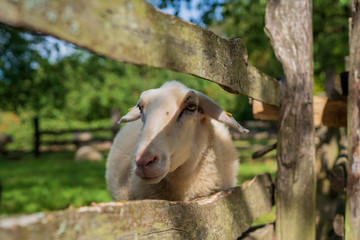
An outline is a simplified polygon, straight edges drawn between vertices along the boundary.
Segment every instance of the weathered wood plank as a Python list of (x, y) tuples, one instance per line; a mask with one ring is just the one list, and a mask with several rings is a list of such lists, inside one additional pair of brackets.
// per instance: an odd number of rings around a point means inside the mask
[(277, 107), (266, 104), (256, 100), (252, 100), (252, 111), (254, 119), (265, 120), (277, 121), (279, 119), (280, 109)]
[(265, 213), (271, 211), (273, 203), (273, 189), (270, 176), (267, 174), (258, 176), (239, 187), (216, 193), (210, 196), (187, 202), (174, 202), (155, 200), (150, 200), (123, 202), (115, 202), (103, 203), (88, 207), (82, 207), (77, 210), (73, 209), (47, 214), (38, 214), (0, 220), (0, 239), (14, 240), (23, 239), (64, 239), (68, 240), (75, 239), (235, 239), (249, 228), (253, 220)]
[(112, 131), (113, 128), (111, 127), (100, 127), (98, 128), (80, 129), (75, 129), (57, 130), (40, 130), (39, 134), (40, 133), (42, 136), (43, 134), (50, 135), (56, 135), (69, 133), (86, 132), (94, 132), (105, 131), (109, 132)]
[(269, 105), (280, 106), (280, 82), (275, 79), (268, 76), (260, 71), (254, 67), (249, 65), (247, 69), (248, 71), (248, 78), (246, 83), (239, 86), (243, 90), (238, 92), (242, 94), (248, 96), (254, 96), (253, 99), (258, 100), (265, 99), (270, 101), (261, 101), (267, 103)]
[(332, 100), (324, 97), (320, 97), (314, 96), (313, 101), (314, 123), (315, 126), (319, 126), (324, 125), (324, 126), (343, 127), (347, 126), (346, 116), (347, 112), (347, 104), (345, 100)]
[(0, 0), (0, 22), (8, 24), (12, 26), (25, 28), (45, 34), (51, 35), (110, 58), (120, 61), (135, 64), (168, 69), (193, 75), (217, 83), (228, 91), (243, 94), (262, 101), (272, 105), (279, 105), (279, 87), (277, 81), (258, 71), (253, 67), (247, 67), (247, 52), (243, 42), (239, 39), (226, 40), (203, 28), (157, 10), (152, 6), (143, 0), (110, 0), (106, 1), (96, 0), (47, 0), (43, 1), (11, 0)]
[[(320, 126), (347, 127), (347, 104), (345, 100), (332, 100), (325, 97), (313, 96), (313, 103), (314, 123), (315, 127)], [(280, 111), (277, 107), (266, 104), (254, 99), (252, 107), (253, 115), (255, 119), (266, 120), (278, 120)]]
[(283, 68), (285, 77), (283, 87), (281, 91), (281, 102), (279, 118), (279, 129), (277, 151), (278, 172), (276, 183), (276, 204), (277, 208), (276, 227), (276, 240), (292, 240), (315, 239), (315, 220), (316, 190), (314, 132), (313, 103), (313, 43), (312, 20), (312, 2), (301, 0), (268, 0), (266, 5), (265, 30), (274, 49), (275, 54), (281, 63)]
[(345, 219), (345, 240), (351, 240), (360, 239), (360, 0), (352, 0), (352, 18), (350, 34), (349, 76), (348, 114), (348, 139), (349, 159), (347, 183), (347, 195)]

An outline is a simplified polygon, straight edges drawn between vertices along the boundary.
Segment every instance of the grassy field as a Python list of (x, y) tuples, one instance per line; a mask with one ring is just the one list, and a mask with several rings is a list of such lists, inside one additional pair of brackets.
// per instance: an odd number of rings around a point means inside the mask
[(2, 184), (2, 196), (0, 208), (0, 215), (27, 213), (42, 211), (46, 212), (54, 210), (64, 209), (70, 206), (78, 207), (84, 205), (88, 205), (92, 202), (110, 201), (111, 198), (107, 190), (104, 177), (105, 169), (105, 161), (99, 162), (77, 162), (73, 161), (73, 153), (53, 153), (49, 154), (42, 154), (40, 158), (35, 159), (32, 155), (26, 155), (22, 156), (16, 161), (0, 160), (0, 177)]
[[(13, 214), (30, 213), (42, 211), (45, 212), (56, 210), (64, 209), (70, 206), (77, 207), (91, 204), (91, 202), (98, 202), (111, 201), (111, 198), (107, 190), (104, 176), (105, 174), (105, 161), (99, 162), (75, 162), (73, 159), (75, 153), (69, 152), (63, 153), (44, 153), (39, 158), (35, 158), (32, 154), (22, 155), (18, 155), (18, 160), (9, 160), (1, 156), (0, 161), (0, 177), (2, 185), (2, 197), (0, 207), (0, 216), (4, 216)], [(274, 153), (270, 153), (268, 157), (257, 160), (251, 160), (251, 154), (263, 145), (273, 143), (273, 141), (253, 140), (251, 141), (236, 141), (235, 144), (239, 150), (241, 162), (239, 170), (239, 184), (240, 184), (258, 174), (269, 172), (274, 176), (276, 171), (276, 163), (274, 160)]]
[(240, 184), (250, 179), (256, 175), (261, 174), (266, 172), (270, 173), (274, 180), (277, 169), (276, 158), (276, 151), (273, 151), (262, 157), (258, 159), (253, 160), (251, 156), (254, 152), (260, 149), (265, 146), (270, 145), (276, 142), (274, 138), (273, 140), (239, 140), (234, 142), (234, 145), (237, 147), (239, 155), (240, 163), (238, 178), (239, 185)]

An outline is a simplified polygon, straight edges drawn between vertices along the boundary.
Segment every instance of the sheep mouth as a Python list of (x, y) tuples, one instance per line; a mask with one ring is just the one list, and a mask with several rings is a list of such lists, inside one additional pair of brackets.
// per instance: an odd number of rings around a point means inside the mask
[(140, 177), (142, 181), (143, 181), (148, 184), (156, 184), (160, 182), (164, 177), (164, 174), (159, 176), (154, 176), (148, 177), (146, 176)]
[(158, 183), (167, 175), (168, 171), (164, 169), (154, 168), (154, 167), (149, 169), (138, 167), (136, 167), (135, 172), (136, 175), (144, 182), (148, 184), (151, 184)]

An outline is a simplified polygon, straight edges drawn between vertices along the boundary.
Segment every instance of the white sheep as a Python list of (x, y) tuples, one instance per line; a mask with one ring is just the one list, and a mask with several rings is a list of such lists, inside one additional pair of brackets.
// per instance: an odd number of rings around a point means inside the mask
[(152, 199), (177, 200), (189, 200), (210, 194), (215, 191), (226, 189), (235, 186), (237, 182), (237, 175), (238, 161), (236, 149), (233, 145), (228, 129), (223, 123), (233, 127), (242, 133), (249, 132), (212, 100), (203, 94), (191, 89), (176, 81), (166, 82), (161, 88), (148, 90), (142, 93), (136, 106), (120, 119), (119, 123), (127, 123), (116, 136), (107, 160), (106, 173), (108, 188), (114, 200)]

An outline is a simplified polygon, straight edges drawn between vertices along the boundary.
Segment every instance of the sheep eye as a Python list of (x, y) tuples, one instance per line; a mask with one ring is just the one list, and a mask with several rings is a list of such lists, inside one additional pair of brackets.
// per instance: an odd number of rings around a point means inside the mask
[(191, 112), (194, 112), (195, 111), (197, 107), (196, 104), (190, 104), (186, 107), (186, 111), (187, 110)]
[(143, 110), (143, 106), (138, 104), (137, 107), (139, 108), (141, 120), (143, 122), (145, 122), (145, 119)]
[(191, 103), (187, 105), (181, 112), (178, 117), (178, 119), (180, 119), (184, 116), (191, 116), (195, 111), (197, 108), (197, 104), (193, 103)]

